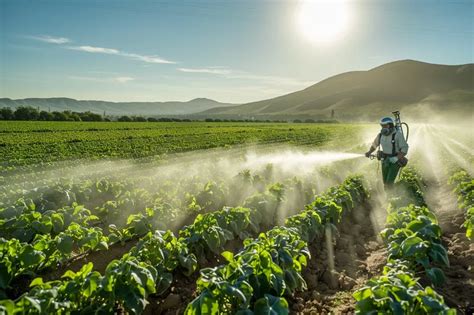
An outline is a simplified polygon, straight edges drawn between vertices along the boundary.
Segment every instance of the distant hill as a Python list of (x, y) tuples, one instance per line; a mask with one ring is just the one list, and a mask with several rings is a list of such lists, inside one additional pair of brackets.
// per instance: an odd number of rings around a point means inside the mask
[(235, 104), (222, 103), (206, 98), (197, 98), (187, 102), (169, 101), (171, 102), (112, 102), (92, 100), (77, 100), (69, 98), (30, 98), (13, 100), (8, 98), (0, 98), (0, 107), (8, 107), (15, 108), (19, 106), (27, 106), (38, 107), (42, 110), (61, 111), (68, 110), (80, 112), (89, 111), (102, 114), (105, 111), (107, 115), (176, 115), (187, 115), (218, 107), (235, 106)]
[(361, 120), (372, 119), (398, 109), (411, 113), (420, 114), (428, 108), (441, 112), (455, 110), (472, 111), (474, 104), (474, 64), (456, 65), (439, 65), (410, 60), (394, 61), (367, 71), (357, 71), (340, 74), (324, 80), (303, 90), (266, 100), (228, 107), (213, 108), (197, 114), (198, 116), (227, 118), (232, 117), (277, 119), (300, 118), (330, 118), (333, 110), (335, 119), (350, 120)]

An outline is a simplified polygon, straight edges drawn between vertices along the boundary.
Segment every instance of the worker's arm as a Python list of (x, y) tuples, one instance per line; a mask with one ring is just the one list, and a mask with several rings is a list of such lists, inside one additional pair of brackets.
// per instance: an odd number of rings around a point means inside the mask
[(375, 151), (376, 149), (380, 144), (380, 135), (377, 135), (368, 151), (365, 154), (366, 157), (369, 157), (371, 153)]
[(409, 146), (404, 137), (401, 133), (397, 133), (397, 140), (399, 148), (399, 152), (397, 152), (398, 157), (399, 159), (403, 157), (407, 154), (409, 147)]

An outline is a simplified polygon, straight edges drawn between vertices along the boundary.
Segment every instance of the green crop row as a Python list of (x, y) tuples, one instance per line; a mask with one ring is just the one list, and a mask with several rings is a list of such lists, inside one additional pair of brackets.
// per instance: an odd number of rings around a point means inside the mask
[(458, 171), (452, 175), (448, 182), (452, 185), (455, 185), (455, 189), (454, 189), (458, 196), (458, 201), (459, 207), (465, 211), (465, 220), (463, 226), (466, 230), (466, 235), (470, 240), (474, 240), (474, 179), (465, 171)]
[(188, 305), (185, 314), (288, 314), (288, 304), (284, 296), (297, 290), (306, 288), (306, 284), (301, 274), (302, 269), (306, 266), (310, 255), (307, 246), (307, 242), (319, 235), (327, 228), (331, 228), (340, 221), (345, 212), (349, 211), (366, 198), (367, 194), (360, 177), (350, 177), (340, 185), (331, 189), (326, 193), (318, 197), (301, 213), (288, 218), (284, 227), (275, 227), (267, 232), (259, 234), (258, 238), (245, 240), (243, 250), (235, 255), (229, 252), (223, 252), (222, 256), (227, 260), (227, 264), (212, 268), (202, 269), (200, 277), (197, 282), (200, 295)]
[(209, 252), (219, 252), (228, 240), (238, 237), (242, 239), (259, 231), (260, 218), (257, 211), (244, 208), (226, 208), (222, 210), (198, 216), (193, 224), (180, 231), (180, 237), (176, 238), (171, 231), (152, 233), (153, 227), (149, 222), (154, 213), (148, 211), (146, 215), (130, 215), (126, 229), (120, 230), (113, 228), (108, 241), (128, 239), (134, 234), (146, 234), (131, 251), (119, 260), (112, 261), (108, 266), (103, 276), (92, 270), (92, 265), (86, 265), (77, 274), (69, 271), (62, 277), (67, 280), (57, 280), (44, 283), (39, 277), (31, 282), (32, 290), (15, 301), (7, 300), (2, 301), (4, 310), (13, 313), (67, 313), (73, 310), (82, 309), (92, 312), (111, 312), (119, 304), (127, 311), (133, 313), (141, 313), (146, 304), (146, 298), (150, 293), (161, 294), (169, 288), (173, 279), (172, 273), (179, 267), (187, 276), (197, 269), (196, 254), (203, 255)]
[(338, 139), (351, 139), (348, 134), (354, 135), (361, 126), (355, 125), (341, 125), (293, 124), (219, 123), (198, 122), (182, 124), (170, 123), (151, 123), (147, 124), (135, 123), (114, 123), (48, 122), (8, 122), (2, 121), (0, 125), (0, 154), (3, 158), (0, 164), (0, 174), (6, 174), (19, 169), (28, 169), (34, 164), (47, 165), (61, 160), (117, 158), (139, 158), (186, 151), (212, 148), (251, 143), (287, 143), (320, 145)]
[[(164, 181), (159, 189), (160, 193), (153, 194), (141, 188), (137, 188), (132, 182), (112, 179), (82, 180), (72, 184), (58, 184), (54, 186), (35, 189), (13, 204), (0, 206), (1, 247), (0, 258), (0, 286), (3, 298), (10, 297), (12, 284), (20, 278), (26, 280), (66, 263), (78, 255), (83, 256), (94, 250), (102, 250), (118, 242), (122, 243), (145, 235), (149, 232), (162, 229), (175, 217), (176, 209), (189, 203), (188, 209), (180, 209), (181, 215), (191, 216), (220, 207), (229, 200), (229, 191), (246, 184), (246, 190), (236, 198), (232, 195), (234, 204), (243, 199), (243, 204), (253, 210), (239, 208), (227, 209), (198, 216), (193, 224), (180, 231), (180, 236), (191, 250), (199, 257), (220, 252), (225, 244), (232, 235), (238, 236), (242, 239), (258, 232), (262, 217), (274, 217), (279, 205), (284, 203), (286, 193), (294, 192), (304, 200), (303, 194), (308, 194), (313, 190), (304, 187), (301, 181), (293, 178), (289, 181), (268, 185), (272, 175), (265, 174), (252, 176), (249, 171), (236, 175), (228, 185), (219, 185), (210, 182), (204, 185), (204, 189), (199, 191), (201, 183), (194, 177), (192, 181), (182, 179), (173, 186)], [(156, 189), (157, 179), (144, 179), (138, 178), (139, 182)], [(91, 211), (76, 204), (77, 200), (95, 208)], [(67, 203), (72, 204), (55, 210), (48, 210)], [(176, 199), (179, 194), (184, 195), (184, 203)], [(108, 222), (120, 222), (125, 215), (124, 223), (108, 224)], [(265, 224), (273, 224), (272, 220), (265, 219)]]
[[(365, 286), (356, 291), (353, 295), (356, 301), (356, 314), (456, 314), (456, 311), (446, 306), (442, 297), (430, 287), (423, 288), (416, 276), (423, 272), (434, 285), (441, 285), (445, 282), (444, 272), (438, 267), (449, 266), (448, 253), (441, 243), (441, 230), (434, 214), (427, 208), (423, 197), (422, 180), (413, 168), (404, 169), (396, 190), (391, 192), (391, 196), (386, 223), (386, 227), (381, 233), (382, 238), (386, 244), (388, 252), (388, 261), (381, 276), (369, 280)], [(395, 196), (398, 192), (402, 197)]]

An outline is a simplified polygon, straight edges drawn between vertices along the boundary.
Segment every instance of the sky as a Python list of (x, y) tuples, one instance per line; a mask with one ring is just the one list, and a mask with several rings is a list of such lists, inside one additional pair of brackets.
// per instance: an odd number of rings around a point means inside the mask
[(333, 75), (354, 70), (366, 70), (394, 60), (410, 59), (439, 64), (464, 64), (473, 62), (474, 40), (474, 1), (436, 0), (329, 0), (314, 0), (310, 3), (296, 0), (278, 1), (236, 0), (172, 0), (162, 1), (140, 0), (0, 0), (0, 96), (16, 99), (31, 97), (66, 97), (89, 100), (128, 101), (185, 101), (200, 97), (210, 98), (221, 102), (242, 103), (266, 99), (303, 89)]

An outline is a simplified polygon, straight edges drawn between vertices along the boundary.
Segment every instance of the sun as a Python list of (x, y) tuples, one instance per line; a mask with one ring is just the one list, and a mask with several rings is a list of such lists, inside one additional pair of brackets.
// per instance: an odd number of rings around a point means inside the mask
[(320, 43), (331, 42), (338, 39), (348, 29), (350, 14), (349, 0), (300, 0), (297, 10), (296, 17), (297, 28), (306, 39), (314, 43)]

